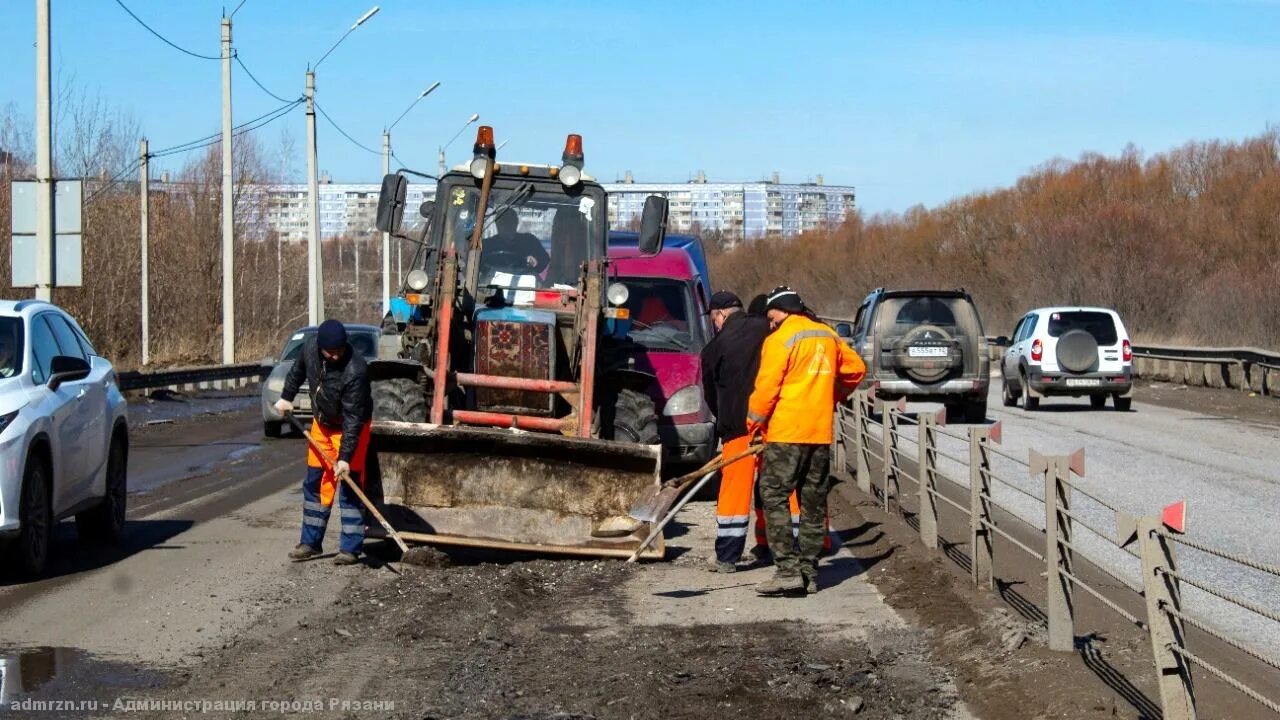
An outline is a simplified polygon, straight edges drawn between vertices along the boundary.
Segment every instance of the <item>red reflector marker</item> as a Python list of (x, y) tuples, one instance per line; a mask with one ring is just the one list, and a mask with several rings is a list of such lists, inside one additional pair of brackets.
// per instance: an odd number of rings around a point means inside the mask
[(1185, 533), (1186, 521), (1186, 501), (1179, 501), (1165, 507), (1162, 512), (1161, 520), (1163, 525), (1175, 532), (1181, 534)]

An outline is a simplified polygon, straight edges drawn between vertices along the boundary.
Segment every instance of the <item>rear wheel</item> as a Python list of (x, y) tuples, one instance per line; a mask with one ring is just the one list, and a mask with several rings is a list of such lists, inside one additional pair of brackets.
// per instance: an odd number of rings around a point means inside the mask
[(421, 385), (412, 379), (404, 378), (391, 378), (372, 382), (372, 393), (374, 408), (372, 417), (376, 420), (385, 420), (422, 423), (426, 422), (427, 416), (425, 391)]
[(1107, 397), (1106, 395), (1090, 395), (1089, 399), (1092, 409), (1099, 410), (1104, 408), (1106, 403)]
[(78, 535), (81, 541), (108, 544), (118, 543), (123, 535), (125, 520), (127, 496), (127, 450), (124, 441), (116, 437), (112, 442), (108, 460), (105, 494), (101, 503), (92, 509), (79, 513), (75, 517)]
[(612, 416), (602, 423), (601, 434), (604, 439), (608, 439), (647, 445), (660, 444), (657, 426), (658, 419), (654, 402), (648, 395), (634, 390), (622, 389), (618, 392), (613, 409)]
[(47, 564), (52, 528), (52, 514), (50, 496), (50, 470), (42, 458), (31, 456), (28, 461), (24, 476), (19, 510), (20, 532), (13, 549), (18, 566), (22, 572), (34, 576), (42, 574)]
[(1028, 380), (1026, 374), (1021, 374), (1021, 392), (1023, 404), (1023, 408), (1027, 411), (1033, 411), (1038, 410), (1040, 403), (1040, 398), (1032, 396)]
[(1132, 407), (1132, 397), (1123, 397), (1117, 394), (1113, 396), (1114, 407), (1117, 411), (1126, 412), (1131, 411)]
[(970, 424), (978, 424), (986, 421), (987, 407), (987, 398), (985, 396), (978, 398), (974, 398), (965, 403), (965, 421)]

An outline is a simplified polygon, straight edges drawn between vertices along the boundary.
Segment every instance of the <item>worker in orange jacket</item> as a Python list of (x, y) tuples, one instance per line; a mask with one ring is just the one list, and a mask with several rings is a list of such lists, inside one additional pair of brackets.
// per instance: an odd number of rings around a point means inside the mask
[[(760, 595), (808, 594), (818, 591), (818, 561), (823, 545), (828, 494), (832, 484), (829, 468), (835, 406), (855, 389), (867, 371), (862, 359), (826, 325), (816, 320), (796, 291), (782, 285), (768, 294), (767, 313), (774, 330), (764, 341), (754, 390), (748, 402), (747, 426), (749, 435), (763, 434), (765, 442), (760, 479), (760, 493), (767, 521), (767, 532), (776, 570), (774, 576), (755, 588)], [(788, 496), (795, 490), (801, 504), (798, 543), (792, 545)]]

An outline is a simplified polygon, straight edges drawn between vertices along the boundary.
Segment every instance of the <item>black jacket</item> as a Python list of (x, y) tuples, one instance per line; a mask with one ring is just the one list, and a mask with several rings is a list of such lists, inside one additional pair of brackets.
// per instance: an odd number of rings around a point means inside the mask
[(727, 317), (720, 331), (704, 348), (701, 355), (704, 396), (709, 407), (716, 417), (716, 430), (722, 440), (730, 440), (745, 435), (748, 400), (753, 390), (760, 359), (760, 348), (770, 329), (768, 319), (738, 311)]
[(292, 402), (305, 380), (309, 387), (314, 415), (322, 425), (332, 428), (341, 428), (342, 434), (338, 459), (350, 462), (356, 451), (362, 427), (372, 419), (372, 405), (371, 388), (365, 359), (348, 344), (343, 359), (337, 362), (328, 361), (319, 352), (317, 334), (311, 334), (306, 339), (301, 353), (290, 370), (281, 395), (282, 399)]

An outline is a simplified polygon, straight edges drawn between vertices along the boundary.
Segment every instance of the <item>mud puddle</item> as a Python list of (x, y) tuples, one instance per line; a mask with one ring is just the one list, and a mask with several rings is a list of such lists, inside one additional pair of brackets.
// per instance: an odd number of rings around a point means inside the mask
[[(123, 662), (96, 657), (79, 649), (63, 647), (33, 647), (17, 649), (0, 649), (0, 716), (9, 711), (21, 711), (25, 701), (66, 701), (85, 711), (91, 711), (94, 705), (110, 707), (120, 695), (133, 694), (161, 686), (165, 680), (162, 674), (154, 670)], [(39, 706), (46, 711), (54, 709), (47, 705)]]

